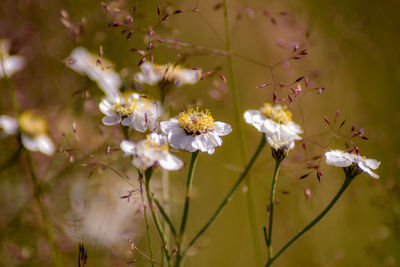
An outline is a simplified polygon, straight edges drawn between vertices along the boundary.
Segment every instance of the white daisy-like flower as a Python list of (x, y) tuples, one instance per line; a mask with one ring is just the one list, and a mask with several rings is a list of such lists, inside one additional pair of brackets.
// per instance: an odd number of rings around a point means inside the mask
[(188, 84), (193, 84), (197, 82), (201, 78), (202, 74), (201, 70), (196, 70), (186, 69), (179, 66), (175, 66), (172, 64), (159, 65), (148, 62), (141, 65), (141, 72), (135, 74), (134, 78), (137, 83), (144, 84), (155, 85), (164, 79), (170, 82), (174, 82), (176, 86), (180, 86)]
[(25, 148), (31, 151), (37, 151), (45, 154), (50, 156), (54, 153), (55, 149), (53, 142), (47, 134), (47, 124), (45, 120), (41, 117), (35, 115), (29, 111), (24, 111), (20, 116), (18, 120), (6, 115), (0, 116), (0, 128), (3, 130), (1, 134), (2, 136), (13, 135), (19, 132), (21, 133), (21, 141)]
[[(368, 159), (365, 157), (352, 153), (347, 152), (340, 150), (332, 150), (325, 153), (326, 163), (329, 165), (346, 168), (348, 167), (355, 166), (360, 170), (366, 173), (377, 180), (380, 176), (376, 174), (372, 171), (378, 168), (381, 163), (374, 159)], [(354, 176), (359, 173), (355, 171)]]
[(215, 148), (222, 145), (222, 140), (220, 136), (228, 135), (232, 130), (230, 125), (226, 123), (214, 120), (212, 116), (208, 110), (202, 111), (198, 108), (194, 109), (190, 109), (187, 111), (181, 112), (177, 117), (160, 123), (161, 131), (168, 136), (168, 140), (172, 147), (189, 151), (190, 152), (194, 152), (198, 150), (212, 154), (214, 153)]
[(77, 47), (71, 52), (70, 56), (66, 59), (67, 66), (74, 70), (82, 75), (86, 75), (98, 85), (103, 91), (107, 97), (114, 97), (118, 96), (122, 81), (119, 75), (111, 68), (112, 64), (105, 59), (101, 59), (101, 64), (97, 63), (99, 58), (95, 55), (88, 52), (85, 48), (81, 47)]
[(1, 39), (0, 42), (0, 78), (4, 77), (4, 73), (3, 66), (4, 64), (5, 72), (7, 76), (11, 76), (15, 73), (21, 70), (26, 65), (26, 61), (25, 58), (19, 55), (9, 55), (9, 52), (11, 47), (11, 43), (10, 41), (5, 39)]
[(124, 126), (129, 126), (140, 132), (145, 132), (148, 128), (152, 130), (156, 128), (158, 119), (161, 114), (161, 107), (158, 101), (152, 100), (144, 96), (142, 96), (136, 93), (124, 93), (126, 94), (119, 95), (113, 98), (105, 98), (99, 105), (101, 112), (106, 115), (102, 120), (103, 124), (108, 125), (114, 125), (120, 123)]
[(270, 103), (266, 103), (260, 110), (249, 110), (244, 113), (244, 118), (247, 123), (255, 127), (257, 130), (266, 134), (266, 138), (268, 143), (274, 150), (278, 150), (280, 148), (284, 148), (288, 150), (293, 149), (295, 144), (295, 140), (300, 140), (302, 139), (300, 135), (302, 131), (299, 125), (298, 125), (292, 121), (292, 116), (291, 112), (286, 110), (286, 108), (279, 105), (272, 106)]
[(156, 163), (166, 170), (171, 171), (175, 171), (181, 169), (184, 163), (178, 158), (170, 153), (168, 149), (168, 145), (167, 138), (165, 135), (157, 133), (152, 133), (147, 136), (145, 140), (142, 140), (135, 144), (134, 142), (127, 140), (123, 140), (120, 145), (121, 149), (125, 154), (125, 156), (134, 156), (133, 165), (142, 170), (145, 170), (151, 167)]

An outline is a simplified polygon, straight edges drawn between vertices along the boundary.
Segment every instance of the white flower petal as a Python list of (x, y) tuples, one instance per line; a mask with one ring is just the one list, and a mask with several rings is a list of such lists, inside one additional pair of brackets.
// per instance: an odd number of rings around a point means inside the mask
[(115, 114), (112, 110), (112, 103), (109, 102), (109, 100), (105, 99), (104, 100), (100, 102), (99, 107), (100, 111), (104, 114), (108, 116), (111, 116)]
[(326, 161), (327, 164), (339, 167), (346, 167), (350, 166), (353, 162), (347, 158), (345, 156), (344, 152), (340, 150), (333, 150), (325, 153)]
[(34, 137), (34, 142), (36, 142), (36, 146), (37, 150), (49, 156), (53, 155), (55, 151), (55, 148), (53, 143), (51, 139), (46, 135), (41, 135), (35, 138)]
[(103, 117), (102, 120), (103, 124), (109, 126), (114, 125), (120, 123), (121, 119), (121, 116), (120, 116), (116, 114), (115, 115)]
[(378, 160), (372, 159), (367, 159), (365, 160), (364, 161), (364, 165), (371, 169), (375, 170), (376, 169), (380, 166), (380, 162), (376, 161)]
[(165, 169), (169, 171), (175, 171), (181, 169), (183, 165), (183, 163), (180, 159), (173, 155), (169, 153), (167, 153), (164, 158), (158, 161), (160, 166)]
[[(26, 65), (26, 61), (22, 56), (14, 55), (15, 56), (10, 56), (5, 58), (4, 61), (4, 65), (6, 72), (7, 75), (10, 76), (19, 71)], [(3, 77), (4, 75), (3, 68), (1, 62), (0, 63), (0, 77)]]
[(357, 164), (360, 169), (365, 172), (372, 177), (376, 179), (380, 178), (378, 177), (380, 176), (376, 174), (367, 166), (366, 166), (364, 161), (362, 162), (361, 162)]
[(225, 136), (232, 132), (232, 129), (230, 125), (226, 123), (218, 121), (216, 121), (213, 129), (214, 133), (215, 133), (220, 136)]
[(34, 138), (32, 138), (29, 136), (25, 134), (22, 134), (22, 142), (25, 148), (31, 151), (38, 151), (37, 144)]
[(9, 135), (13, 135), (17, 133), (18, 131), (18, 121), (15, 119), (9, 116), (5, 115), (1, 115), (0, 118), (0, 127), (3, 131), (2, 135), (6, 136)]
[(160, 128), (163, 133), (167, 135), (174, 129), (176, 128), (180, 128), (179, 123), (178, 125), (178, 120), (174, 118), (169, 119), (171, 120), (165, 121), (160, 122)]
[(260, 111), (256, 110), (249, 110), (245, 112), (244, 115), (245, 122), (253, 126), (258, 130), (260, 131), (263, 124), (266, 118), (262, 115)]
[(123, 151), (125, 156), (127, 156), (134, 155), (136, 152), (136, 144), (134, 142), (127, 140), (122, 140), (120, 144), (120, 147), (122, 151)]
[(135, 119), (135, 114), (131, 114), (131, 115), (122, 119), (121, 124), (124, 126), (128, 126), (132, 125)]

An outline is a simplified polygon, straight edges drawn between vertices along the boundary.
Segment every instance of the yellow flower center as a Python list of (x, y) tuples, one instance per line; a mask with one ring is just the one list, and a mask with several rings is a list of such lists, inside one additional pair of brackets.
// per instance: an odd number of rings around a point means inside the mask
[(267, 118), (272, 120), (280, 124), (286, 124), (292, 121), (292, 114), (289, 110), (288, 112), (286, 106), (283, 107), (279, 106), (273, 106), (269, 103), (266, 103), (260, 110), (262, 114), (266, 116)]
[(160, 151), (168, 151), (168, 143), (166, 142), (162, 143), (153, 141), (154, 140), (150, 140), (149, 135), (147, 135), (145, 140), (144, 143), (146, 149)]
[(199, 111), (199, 108), (194, 109), (190, 109), (187, 111), (180, 113), (178, 117), (178, 122), (180, 126), (184, 129), (187, 134), (195, 136), (196, 135), (205, 134), (213, 130), (215, 125), (214, 120), (208, 109), (204, 111)]
[(134, 113), (138, 108), (138, 103), (137, 99), (128, 94), (123, 96), (119, 97), (112, 107), (112, 110), (123, 117), (127, 117)]
[(28, 111), (24, 111), (19, 118), (19, 125), (22, 131), (31, 136), (36, 136), (47, 133), (47, 124), (44, 118), (37, 116), (35, 116), (32, 112)]

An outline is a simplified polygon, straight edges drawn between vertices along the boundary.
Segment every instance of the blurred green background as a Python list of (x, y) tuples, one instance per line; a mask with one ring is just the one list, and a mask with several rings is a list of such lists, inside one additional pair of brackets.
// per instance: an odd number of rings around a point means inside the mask
[[(267, 69), (244, 58), (249, 58), (265, 64), (273, 64), (290, 56), (293, 44), (298, 42), (310, 54), (276, 69), (277, 79), (287, 84), (304, 75), (311, 78), (313, 85), (327, 88), (322, 95), (310, 91), (291, 106), (295, 121), (302, 125), (308, 149), (305, 153), (300, 144), (290, 154), (279, 178), (273, 243), (275, 252), (329, 202), (343, 181), (342, 170), (322, 164), (323, 177), (319, 183), (314, 173), (302, 181), (297, 178), (308, 172), (306, 160), (323, 153), (321, 146), (344, 149), (343, 141), (336, 138), (324, 124), (325, 115), (331, 122), (339, 109), (341, 120), (347, 119), (346, 130), (352, 125), (364, 128), (369, 140), (357, 143), (362, 154), (383, 162), (377, 172), (382, 177), (375, 181), (363, 173), (356, 179), (332, 211), (320, 223), (279, 258), (275, 266), (400, 266), (399, 137), (400, 110), (398, 105), (400, 82), (398, 19), (399, 1), (327, 1), (305, 0), (265, 1), (228, 1), (232, 48), (238, 56), (234, 57), (236, 77), (240, 92), (241, 111), (256, 109), (272, 98), (272, 88), (256, 88), (260, 84), (272, 80)], [(35, 153), (36, 168), (43, 185), (44, 198), (57, 243), (66, 266), (76, 266), (78, 255), (78, 243), (83, 242), (88, 252), (88, 266), (126, 266), (127, 260), (138, 259), (134, 266), (150, 266), (139, 253), (129, 254), (127, 236), (148, 255), (141, 212), (137, 212), (139, 199), (128, 201), (119, 198), (130, 190), (125, 181), (103, 165), (109, 165), (135, 179), (135, 170), (118, 149), (122, 135), (119, 127), (106, 127), (101, 124), (101, 115), (97, 107), (101, 94), (94, 83), (66, 67), (64, 61), (75, 46), (84, 46), (95, 54), (102, 45), (105, 57), (115, 63), (115, 68), (125, 74), (125, 84), (129, 86), (141, 56), (129, 49), (146, 49), (146, 35), (136, 30), (128, 41), (119, 28), (107, 27), (114, 20), (97, 1), (1, 0), (0, 5), (0, 37), (13, 40), (13, 52), (27, 58), (27, 67), (13, 77), (19, 105), (24, 109), (33, 109), (48, 119), (50, 134), (61, 150), (52, 159)], [(161, 64), (175, 62), (207, 71), (215, 68), (217, 73), (194, 85), (177, 88), (170, 95), (172, 117), (189, 105), (196, 104), (210, 109), (215, 119), (230, 123), (234, 129), (214, 155), (201, 154), (197, 166), (187, 234), (192, 237), (209, 217), (232, 185), (242, 169), (231, 94), (217, 74), (229, 75), (225, 56), (205, 51), (186, 55), (166, 45), (154, 48), (154, 61)], [(50, 250), (33, 191), (24, 156), (0, 172), (0, 266), (52, 266)], [(178, 39), (184, 43), (224, 50), (223, 11), (218, 1), (134, 1), (122, 0), (106, 3), (121, 10), (121, 15), (131, 13), (136, 2), (135, 26), (146, 28), (158, 24), (156, 7), (160, 6), (163, 14), (179, 9), (190, 10), (197, 7), (200, 12), (185, 12), (172, 16), (154, 31), (164, 39)], [(245, 193), (238, 193), (186, 262), (185, 266), (256, 266)], [(267, 217), (266, 208), (274, 162), (266, 148), (250, 173), (254, 185), (260, 240)], [(171, 214), (175, 223), (180, 221), (187, 167), (181, 171), (171, 174)], [(84, 31), (76, 37), (60, 21), (60, 9), (68, 11), (72, 23), (78, 26), (84, 17)], [(244, 125), (248, 154), (253, 153), (260, 135), (250, 125)], [(13, 114), (6, 84), (1, 80), (0, 114)], [(4, 162), (17, 148), (15, 140), (11, 137), (1, 141), (0, 161)], [(188, 166), (190, 159), (189, 153), (178, 152)], [(157, 192), (161, 187), (159, 176), (152, 183)], [(156, 89), (146, 88), (146, 93), (158, 98)], [(311, 190), (312, 196), (309, 200), (303, 195), (306, 188)], [(160, 244), (153, 226), (153, 243)], [(219, 97), (210, 97), (210, 90), (216, 90)], [(75, 135), (72, 126), (74, 121), (77, 130)], [(105, 153), (109, 145), (112, 153)], [(81, 97), (87, 91), (90, 97)], [(284, 90), (278, 91), (285, 98)], [(271, 15), (276, 22), (271, 24)]]

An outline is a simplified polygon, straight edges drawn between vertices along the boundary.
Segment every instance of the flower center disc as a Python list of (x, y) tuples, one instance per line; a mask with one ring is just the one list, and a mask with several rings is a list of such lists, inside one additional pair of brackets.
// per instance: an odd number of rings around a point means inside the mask
[(260, 110), (262, 114), (266, 116), (267, 118), (272, 120), (280, 124), (286, 124), (292, 121), (292, 114), (291, 112), (286, 110), (286, 107), (282, 107), (278, 105), (273, 107), (270, 103), (266, 103)]
[(34, 136), (36, 136), (47, 133), (47, 124), (45, 120), (41, 117), (33, 115), (31, 111), (26, 111), (21, 114), (21, 115), (19, 119), (19, 123), (21, 130), (29, 135)]
[(114, 112), (124, 117), (128, 117), (138, 109), (137, 100), (131, 96), (126, 96), (117, 99), (112, 108)]
[(181, 112), (178, 117), (178, 122), (180, 126), (184, 129), (187, 134), (192, 135), (196, 135), (205, 134), (211, 131), (215, 125), (214, 120), (212, 116), (208, 110), (203, 111), (199, 111), (199, 108), (194, 109), (190, 109), (184, 112)]

